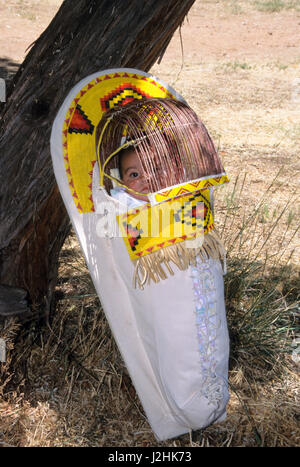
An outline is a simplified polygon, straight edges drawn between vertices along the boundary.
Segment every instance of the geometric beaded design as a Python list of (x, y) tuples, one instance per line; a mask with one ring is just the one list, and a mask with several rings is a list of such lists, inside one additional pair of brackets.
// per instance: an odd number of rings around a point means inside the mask
[(131, 260), (135, 260), (141, 257), (155, 252), (164, 248), (208, 233), (214, 228), (212, 212), (210, 204), (209, 189), (207, 189), (169, 200), (157, 205), (152, 206), (148, 203), (117, 216), (117, 221), (126, 247)]
[(112, 72), (101, 75), (87, 83), (75, 96), (68, 109), (62, 130), (62, 137), (63, 155), (67, 177), (72, 196), (77, 209), (81, 213), (94, 211), (94, 202), (92, 196), (92, 182), (93, 168), (96, 162), (95, 137), (95, 130), (104, 112), (113, 107), (122, 106), (131, 101), (145, 97), (155, 97), (159, 98), (174, 97), (168, 89), (151, 77), (121, 70), (117, 72)]

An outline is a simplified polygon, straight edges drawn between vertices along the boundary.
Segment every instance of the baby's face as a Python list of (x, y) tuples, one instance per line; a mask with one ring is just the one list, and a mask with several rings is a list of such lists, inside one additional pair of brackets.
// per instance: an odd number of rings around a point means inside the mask
[[(150, 193), (149, 184), (144, 172), (136, 151), (132, 149), (132, 151), (125, 153), (122, 158), (121, 168), (122, 170), (122, 180), (125, 186), (141, 193)], [(148, 197), (145, 195), (138, 195), (131, 192), (130, 191), (130, 195), (137, 199), (144, 201), (148, 201)]]

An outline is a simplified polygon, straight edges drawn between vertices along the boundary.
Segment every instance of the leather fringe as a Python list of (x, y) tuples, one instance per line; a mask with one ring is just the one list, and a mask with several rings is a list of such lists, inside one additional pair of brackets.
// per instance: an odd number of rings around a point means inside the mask
[(223, 273), (226, 274), (226, 250), (218, 234), (214, 230), (204, 235), (203, 244), (199, 247), (193, 248), (187, 246), (190, 240), (171, 245), (137, 259), (135, 263), (133, 282), (134, 287), (138, 287), (143, 291), (145, 283), (156, 282), (167, 279), (169, 275), (175, 275), (170, 263), (172, 263), (180, 270), (186, 270), (190, 264), (195, 264), (197, 255), (204, 261), (210, 258), (222, 260), (223, 264)]

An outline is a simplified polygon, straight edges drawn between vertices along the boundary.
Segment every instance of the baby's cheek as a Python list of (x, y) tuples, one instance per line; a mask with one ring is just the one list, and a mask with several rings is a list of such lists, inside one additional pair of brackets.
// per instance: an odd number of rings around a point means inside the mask
[(134, 188), (136, 185), (136, 180), (130, 180), (127, 182), (127, 186), (131, 188)]
[(129, 183), (130, 188), (136, 189), (137, 188), (140, 186), (141, 186), (141, 180), (134, 180), (130, 181), (130, 185)]

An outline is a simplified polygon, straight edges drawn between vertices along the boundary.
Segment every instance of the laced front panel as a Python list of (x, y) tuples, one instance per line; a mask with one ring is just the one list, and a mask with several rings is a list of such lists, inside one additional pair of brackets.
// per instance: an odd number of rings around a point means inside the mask
[(216, 357), (215, 359), (217, 332), (220, 325), (220, 319), (217, 314), (216, 291), (213, 274), (211, 270), (210, 260), (203, 261), (197, 256), (196, 264), (191, 267), (194, 293), (197, 335), (201, 370), (203, 378), (201, 388), (202, 395), (206, 397), (210, 403), (220, 403), (224, 397), (224, 380), (216, 374)]

